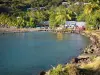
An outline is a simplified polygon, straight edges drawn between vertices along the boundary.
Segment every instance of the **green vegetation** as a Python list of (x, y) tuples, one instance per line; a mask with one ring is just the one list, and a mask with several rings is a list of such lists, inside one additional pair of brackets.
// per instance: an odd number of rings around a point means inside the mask
[(54, 27), (53, 28), (57, 26), (64, 25), (66, 21), (66, 20), (71, 19), (70, 15), (71, 13), (68, 9), (63, 6), (58, 6), (60, 7), (52, 8), (51, 9), (49, 15), (50, 15), (49, 19), (50, 23), (49, 21), (50, 25), (50, 27)]
[[(70, 20), (85, 21), (87, 23), (87, 27), (91, 27), (91, 26), (96, 28), (97, 29), (100, 25), (100, 13), (99, 15), (100, 9), (100, 1), (98, 0), (64, 0), (65, 4), (63, 6), (63, 0), (45, 0), (47, 1), (43, 0), (0, 0), (0, 25), (5, 27), (10, 26), (14, 26), (19, 28), (26, 27), (37, 27), (35, 26), (39, 24), (39, 23), (43, 21), (47, 21), (49, 20), (50, 27), (53, 28), (57, 26), (59, 26), (64, 25), (66, 20)], [(29, 8), (31, 9), (28, 9)]]
[(10, 26), (16, 26), (16, 21), (14, 17), (12, 16), (10, 16), (6, 14), (0, 14), (0, 26), (5, 26), (9, 27)]
[[(56, 26), (61, 26), (65, 24), (66, 20), (70, 20), (85, 21), (87, 25), (87, 28), (95, 27), (93, 28), (98, 29), (100, 26), (100, 0), (65, 0), (65, 2), (68, 2), (64, 5), (62, 5), (63, 0), (0, 0), (0, 27), (9, 27), (13, 26), (18, 28), (22, 28), (27, 27), (25, 28), (32, 27), (32, 28), (39, 24), (39, 23), (43, 21), (47, 21), (49, 20), (50, 27), (53, 28), (58, 27)], [(84, 64), (77, 68), (75, 65), (71, 64), (67, 64), (66, 66), (60, 65), (57, 66), (57, 67), (50, 70), (49, 75), (82, 75), (100, 75), (100, 58), (97, 58), (93, 63), (85, 64), (84, 66)], [(27, 9), (30, 8), (29, 10)], [(84, 4), (85, 3), (87, 4)]]
[(49, 75), (79, 75), (79, 74), (78, 70), (76, 66), (72, 64), (68, 64), (64, 66), (60, 65), (56, 66), (58, 67), (52, 69), (52, 70), (49, 71)]
[(93, 27), (97, 29), (99, 26), (100, 28), (100, 13), (99, 15), (100, 11), (100, 2), (98, 0), (94, 2), (93, 1), (88, 4), (84, 6), (84, 10), (82, 14), (80, 14), (80, 16), (78, 18), (79, 21), (85, 21), (87, 23), (87, 27)]
[(68, 64), (64, 66), (62, 65), (61, 64), (56, 67), (52, 67), (54, 68), (47, 72), (47, 75), (99, 75), (100, 73), (100, 57), (95, 57), (92, 61), (94, 62), (89, 62), (88, 64), (84, 64), (84, 63), (79, 66), (80, 67), (75, 66), (75, 64)]

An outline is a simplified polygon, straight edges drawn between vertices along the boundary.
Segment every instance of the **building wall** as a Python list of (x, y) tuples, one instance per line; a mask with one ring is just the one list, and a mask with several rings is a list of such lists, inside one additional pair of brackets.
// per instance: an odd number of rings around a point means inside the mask
[(80, 27), (84, 26), (85, 28), (86, 24), (87, 23), (83, 22), (71, 21), (67, 21), (66, 20), (65, 27), (70, 26), (76, 26)]
[(76, 22), (76, 25), (80, 27), (84, 26), (85, 28), (86, 24), (85, 22)]

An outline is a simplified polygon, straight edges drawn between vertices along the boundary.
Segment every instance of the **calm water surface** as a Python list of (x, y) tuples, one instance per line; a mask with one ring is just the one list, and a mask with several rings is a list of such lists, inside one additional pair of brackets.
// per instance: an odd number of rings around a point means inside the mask
[(89, 39), (81, 35), (77, 34), (67, 34), (61, 35), (63, 34), (58, 35), (53, 33), (45, 32), (30, 32), (26, 33), (14, 33), (4, 34), (0, 34), (0, 75), (38, 75), (39, 72), (43, 70), (47, 70), (53, 67), (50, 65), (55, 66), (59, 63), (63, 64), (65, 63), (74, 56), (80, 55), (78, 54), (82, 51), (80, 51), (81, 48), (85, 48), (89, 43)]

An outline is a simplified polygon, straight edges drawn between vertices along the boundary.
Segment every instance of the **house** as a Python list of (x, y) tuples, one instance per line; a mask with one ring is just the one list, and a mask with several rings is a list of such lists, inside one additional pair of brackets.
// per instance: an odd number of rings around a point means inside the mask
[(84, 26), (85, 27), (86, 26), (86, 22), (76, 22), (76, 26), (80, 27), (80, 28)]
[(62, 6), (63, 5), (67, 7), (71, 4), (68, 2), (62, 2)]
[(67, 2), (62, 2), (62, 5), (69, 5), (71, 3)]
[(67, 28), (69, 28), (77, 30), (84, 30), (86, 26), (86, 23), (84, 22), (70, 21), (66, 21), (65, 26)]
[(41, 10), (45, 10), (47, 8), (43, 7), (38, 7), (40, 8), (34, 7), (36, 8), (27, 8), (28, 11), (36, 11), (40, 9)]
[(66, 21), (65, 26), (67, 28), (72, 28), (76, 26), (76, 21)]

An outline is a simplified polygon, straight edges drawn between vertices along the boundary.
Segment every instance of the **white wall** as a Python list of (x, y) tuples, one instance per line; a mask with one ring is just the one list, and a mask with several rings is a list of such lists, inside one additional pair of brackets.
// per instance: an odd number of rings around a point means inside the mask
[(76, 22), (76, 25), (80, 27), (85, 26), (86, 26), (86, 23), (84, 22)]

